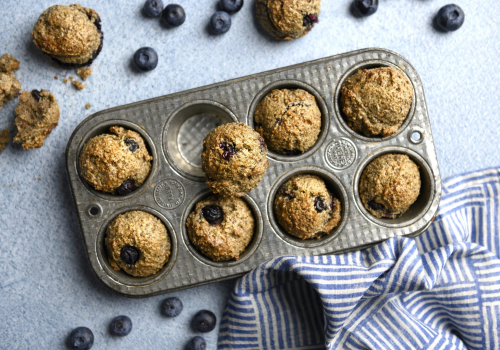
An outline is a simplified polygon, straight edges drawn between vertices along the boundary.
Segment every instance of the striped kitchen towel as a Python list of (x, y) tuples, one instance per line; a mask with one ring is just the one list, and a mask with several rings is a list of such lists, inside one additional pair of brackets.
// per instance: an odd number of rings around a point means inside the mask
[(451, 178), (444, 183), (440, 209), (438, 215), (428, 230), (416, 239), (396, 237), (376, 246), (359, 252), (317, 257), (285, 256), (268, 261), (237, 281), (221, 321), (218, 343), (218, 349), (477, 349), (500, 349), (500, 204), (500, 169), (491, 169)]

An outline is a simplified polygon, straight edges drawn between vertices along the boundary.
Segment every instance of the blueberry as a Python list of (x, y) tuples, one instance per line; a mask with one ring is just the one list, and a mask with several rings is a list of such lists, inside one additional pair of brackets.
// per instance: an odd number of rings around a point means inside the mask
[(216, 226), (223, 222), (223, 212), (221, 207), (217, 205), (213, 204), (211, 204), (202, 208), (202, 215), (211, 226)]
[(163, 11), (161, 17), (161, 22), (168, 27), (177, 27), (181, 25), (185, 22), (186, 16), (185, 12), (182, 6), (175, 4), (169, 4)]
[(368, 202), (368, 205), (371, 209), (376, 210), (381, 210), (385, 209), (385, 206), (382, 204), (378, 203), (373, 200), (372, 200)]
[(134, 265), (139, 259), (139, 254), (140, 256), (139, 250), (135, 247), (127, 245), (127, 246), (122, 247), (120, 254), (121, 259), (127, 264), (130, 265)]
[(131, 332), (132, 328), (132, 322), (130, 318), (126, 316), (122, 315), (123, 316), (118, 316), (113, 319), (110, 325), (110, 331), (113, 335), (120, 336), (125, 336), (129, 334)]
[(259, 136), (258, 138), (260, 145), (261, 150), (267, 150), (267, 146), (263, 138)]
[(361, 16), (368, 16), (373, 14), (377, 11), (378, 7), (378, 0), (354, 0), (354, 8), (358, 13)]
[(70, 349), (79, 350), (87, 350), (92, 348), (94, 340), (94, 336), (92, 332), (89, 328), (85, 327), (78, 327), (73, 330), (70, 334), (67, 340), (67, 344)]
[(206, 310), (201, 310), (193, 317), (192, 322), (192, 326), (193, 330), (204, 333), (212, 331), (215, 328), (216, 324), (216, 317), (213, 312)]
[(196, 336), (189, 341), (186, 348), (188, 349), (186, 350), (206, 350), (207, 343), (206, 342), (204, 338), (200, 336)]
[(175, 297), (170, 297), (166, 299), (162, 302), (161, 309), (162, 314), (168, 317), (175, 317), (179, 315), (182, 312), (183, 308), (183, 304), (181, 300), (179, 298)]
[(314, 202), (315, 210), (319, 213), (321, 213), (323, 211), (328, 209), (328, 206), (326, 202), (319, 196), (317, 197), (316, 197)]
[(40, 91), (36, 90), (32, 90), (31, 93), (34, 99), (38, 102), (39, 102), (41, 98)]
[(227, 161), (229, 161), (232, 156), (238, 151), (235, 147), (235, 146), (224, 141), (221, 141), (219, 144), (219, 148), (223, 151), (222, 156), (223, 159)]
[(143, 10), (144, 14), (149, 17), (158, 17), (162, 12), (164, 7), (163, 2), (162, 0), (147, 0), (144, 5)]
[(462, 9), (458, 6), (454, 4), (450, 4), (441, 8), (437, 14), (436, 19), (437, 24), (442, 30), (447, 31), (454, 31), (460, 28), (464, 24), (465, 15)]
[(220, 0), (220, 4), (223, 10), (224, 11), (228, 13), (235, 13), (239, 11), (243, 6), (244, 2), (244, 0)]
[(228, 13), (223, 11), (219, 11), (215, 13), (214, 13), (211, 18), (210, 23), (212, 31), (215, 34), (223, 34), (230, 30), (231, 24), (231, 19)]
[(135, 152), (139, 147), (139, 146), (136, 141), (130, 138), (129, 139), (124, 140), (125, 144), (130, 147), (128, 147), (131, 152)]
[(153, 48), (149, 47), (143, 47), (136, 51), (133, 57), (133, 62), (135, 66), (139, 71), (146, 72), (150, 71), (155, 69), (158, 63), (158, 56), (156, 52)]
[(317, 15), (313, 14), (308, 14), (303, 17), (303, 26), (306, 27), (312, 27), (314, 24), (319, 22), (319, 19)]
[(122, 195), (126, 195), (137, 189), (134, 180), (130, 179), (126, 179), (122, 184), (121, 186), (117, 188), (117, 190), (118, 194)]

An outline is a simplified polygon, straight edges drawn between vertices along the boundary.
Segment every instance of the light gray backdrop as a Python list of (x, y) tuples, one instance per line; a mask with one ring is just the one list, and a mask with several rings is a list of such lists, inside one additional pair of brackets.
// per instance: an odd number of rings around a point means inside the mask
[[(432, 28), (433, 16), (448, 0), (381, 0), (378, 12), (367, 19), (355, 19), (349, 12), (350, 0), (323, 0), (320, 22), (309, 35), (293, 42), (277, 42), (266, 37), (255, 23), (252, 0), (245, 0), (245, 7), (233, 17), (232, 29), (223, 36), (210, 36), (206, 29), (210, 16), (216, 9), (217, 0), (178, 0), (187, 13), (187, 20), (181, 27), (169, 30), (161, 27), (158, 19), (144, 18), (141, 13), (142, 0), (83, 0), (82, 5), (94, 8), (101, 16), (105, 40), (102, 53), (93, 65), (94, 71), (84, 91), (78, 91), (60, 80), (75, 73), (55, 66), (32, 44), (30, 30), (43, 10), (56, 3), (71, 4), (72, 1), (34, 1), (2, 0), (0, 6), (0, 55), (5, 51), (21, 60), (21, 68), (16, 74), (25, 90), (45, 88), (52, 91), (58, 99), (61, 111), (60, 121), (41, 149), (25, 151), (10, 144), (0, 156), (0, 349), (63, 349), (66, 336), (73, 327), (82, 326), (90, 327), (95, 335), (95, 349), (180, 349), (194, 334), (188, 327), (192, 315), (201, 308), (213, 309), (219, 319), (234, 281), (213, 284), (176, 293), (184, 302), (184, 312), (176, 319), (166, 319), (159, 314), (159, 305), (165, 296), (139, 300), (127, 299), (108, 290), (93, 276), (86, 259), (65, 173), (63, 152), (74, 128), (89, 114), (112, 107), (259, 72), (366, 47), (380, 47), (396, 51), (406, 57), (418, 71), (423, 81), (441, 170), (443, 178), (460, 173), (500, 165), (498, 142), (500, 137), (499, 108), (500, 8), (495, 0), (457, 0), (467, 14), (464, 26), (458, 32), (443, 34)], [(156, 70), (147, 74), (136, 73), (130, 67), (130, 60), (135, 50), (143, 46), (153, 46), (161, 58)], [(119, 314), (129, 315), (135, 324), (130, 336), (119, 339), (108, 336), (107, 329), (109, 321)], [(0, 112), (0, 129), (8, 128), (14, 133), (14, 110), (18, 101), (11, 101)], [(211, 349), (215, 349), (217, 330), (205, 336)], [(91, 104), (90, 111), (84, 108), (87, 103)]]

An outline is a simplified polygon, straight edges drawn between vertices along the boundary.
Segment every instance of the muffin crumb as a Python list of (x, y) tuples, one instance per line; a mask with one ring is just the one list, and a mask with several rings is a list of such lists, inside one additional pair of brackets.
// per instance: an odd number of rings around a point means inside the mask
[(82, 84), (81, 82), (76, 80), (72, 80), (72, 84), (79, 90), (83, 90), (86, 86), (86, 84)]
[(77, 70), (77, 75), (81, 77), (81, 79), (85, 81), (92, 73), (93, 72), (92, 68), (88, 67), (82, 67)]
[(0, 131), (0, 153), (4, 152), (3, 151), (6, 147), (10, 139), (9, 136), (10, 131), (9, 129), (5, 129), (5, 130)]
[(6, 53), (4, 53), (0, 59), (0, 71), (6, 73), (14, 74), (19, 68), (19, 61), (12, 56)]
[(67, 83), (68, 81), (67, 77), (66, 79), (65, 77), (63, 80), (63, 83)]
[(57, 80), (58, 78), (57, 74), (56, 76), (55, 74), (54, 79)]
[(85, 106), (86, 109), (90, 109), (91, 108), (91, 104), (89, 103), (88, 102)]

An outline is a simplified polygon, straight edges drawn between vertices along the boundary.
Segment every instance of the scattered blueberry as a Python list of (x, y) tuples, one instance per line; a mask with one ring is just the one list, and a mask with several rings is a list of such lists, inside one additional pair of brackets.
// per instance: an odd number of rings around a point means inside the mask
[(192, 320), (192, 328), (196, 331), (204, 333), (212, 331), (215, 328), (216, 324), (216, 317), (213, 312), (206, 310), (201, 310), (196, 314)]
[(130, 265), (134, 265), (139, 259), (139, 251), (136, 247), (130, 246), (127, 245), (122, 248), (120, 254), (121, 259), (127, 264)]
[(135, 66), (139, 71), (146, 72), (150, 71), (155, 69), (158, 63), (158, 56), (156, 52), (153, 48), (149, 47), (143, 47), (136, 51), (133, 58), (133, 62)]
[(216, 226), (223, 222), (223, 212), (221, 207), (217, 205), (213, 204), (211, 204), (202, 208), (202, 215), (211, 226)]
[(237, 149), (232, 145), (224, 141), (221, 141), (219, 144), (219, 148), (223, 151), (222, 156), (223, 159), (227, 161), (229, 161), (232, 156), (234, 156), (235, 153), (237, 153)]
[(131, 332), (132, 328), (132, 322), (130, 318), (126, 316), (122, 315), (123, 316), (118, 316), (113, 319), (110, 326), (110, 330), (113, 335), (120, 336), (125, 336), (129, 334)]
[(135, 152), (139, 147), (139, 146), (136, 141), (130, 138), (124, 141), (127, 146), (129, 146), (129, 150), (132, 152)]
[(126, 179), (122, 184), (117, 190), (118, 194), (122, 195), (126, 195), (137, 189), (134, 180), (130, 179)]
[(36, 90), (32, 90), (31, 93), (34, 99), (38, 102), (39, 102), (41, 98), (40, 91)]
[(161, 309), (162, 314), (168, 317), (175, 317), (179, 315), (182, 312), (183, 308), (183, 304), (181, 300), (179, 298), (175, 297), (170, 297), (166, 299), (162, 302)]
[(312, 27), (314, 24), (319, 22), (319, 19), (317, 15), (313, 14), (308, 14), (303, 17), (303, 26), (306, 27)]
[(92, 332), (89, 328), (85, 327), (78, 327), (73, 330), (70, 334), (67, 340), (67, 344), (70, 349), (79, 350), (87, 350), (92, 348), (94, 340), (94, 336)]
[(374, 210), (381, 210), (385, 209), (385, 206), (382, 204), (376, 202), (372, 200), (368, 202), (368, 206)]
[(207, 344), (204, 338), (200, 336), (196, 336), (189, 341), (187, 345), (187, 350), (206, 350), (206, 349)]
[(161, 16), (161, 20), (163, 24), (169, 27), (177, 27), (181, 25), (185, 22), (186, 16), (185, 12), (182, 6), (175, 4), (169, 4), (163, 11)]
[(164, 7), (163, 2), (162, 0), (147, 0), (144, 5), (143, 10), (145, 15), (149, 17), (158, 17), (162, 12)]
[(223, 11), (218, 11), (212, 15), (210, 22), (211, 28), (214, 34), (223, 34), (230, 30), (231, 24), (231, 19), (228, 13)]
[(378, 7), (378, 0), (354, 0), (354, 8), (358, 13), (361, 16), (368, 16), (373, 14), (377, 11)]
[(458, 6), (454, 4), (450, 4), (441, 8), (437, 14), (436, 18), (436, 22), (440, 28), (446, 31), (454, 31), (460, 28), (464, 24), (465, 15), (462, 9)]
[(228, 13), (235, 13), (239, 11), (243, 6), (244, 2), (244, 0), (220, 0), (220, 4), (223, 10), (224, 11)]
[(317, 197), (316, 197), (314, 202), (315, 210), (319, 213), (321, 213), (323, 211), (328, 209), (328, 206), (326, 202), (319, 196)]

